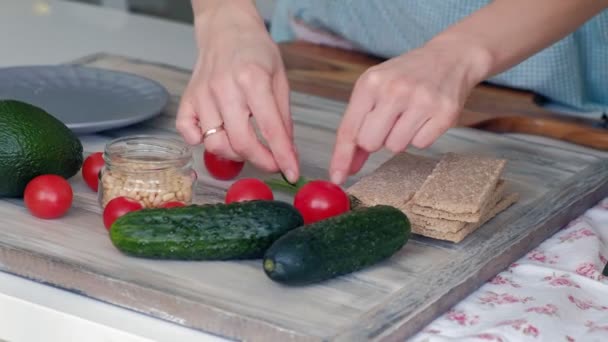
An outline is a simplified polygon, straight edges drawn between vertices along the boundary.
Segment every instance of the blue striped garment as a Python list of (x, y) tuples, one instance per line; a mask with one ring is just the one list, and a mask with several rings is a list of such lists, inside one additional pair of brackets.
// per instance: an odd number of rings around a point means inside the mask
[[(394, 57), (422, 45), (450, 25), (491, 2), (491, 0), (277, 0), (277, 6), (271, 22), (271, 35), (278, 43), (296, 39), (291, 24), (291, 17), (303, 22), (312, 27), (335, 34), (349, 41), (359, 49), (371, 54), (386, 58)], [(608, 112), (608, 11), (604, 11), (589, 21), (575, 32), (510, 69), (487, 80), (490, 83), (532, 91), (556, 103), (576, 111), (593, 112)]]

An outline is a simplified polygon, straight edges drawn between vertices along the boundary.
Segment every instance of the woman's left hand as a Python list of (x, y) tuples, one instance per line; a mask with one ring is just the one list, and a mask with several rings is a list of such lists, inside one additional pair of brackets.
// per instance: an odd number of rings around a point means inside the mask
[(370, 68), (356, 82), (350, 101), (337, 134), (337, 138), (330, 168), (330, 175), (333, 182), (337, 184), (343, 183), (348, 175), (356, 173), (360, 170), (370, 154), (384, 147), (395, 153), (403, 151), (410, 145), (420, 148), (426, 148), (451, 127), (457, 120), (466, 99), (474, 86), (483, 80), (489, 61), (486, 53), (478, 49), (464, 48), (461, 42), (454, 41), (430, 42), (425, 46)]

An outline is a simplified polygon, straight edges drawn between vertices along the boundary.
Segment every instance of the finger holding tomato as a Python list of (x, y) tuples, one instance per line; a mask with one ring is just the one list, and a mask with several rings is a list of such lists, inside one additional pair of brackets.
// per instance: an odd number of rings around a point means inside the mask
[(229, 180), (233, 179), (239, 175), (242, 170), (244, 166), (244, 161), (237, 161), (228, 159), (212, 153), (206, 150), (205, 149), (203, 159), (204, 157), (204, 163), (207, 170), (211, 176), (219, 180)]

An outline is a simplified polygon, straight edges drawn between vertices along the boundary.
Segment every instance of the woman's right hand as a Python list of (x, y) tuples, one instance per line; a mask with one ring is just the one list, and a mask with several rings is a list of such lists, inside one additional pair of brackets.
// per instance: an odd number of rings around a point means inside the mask
[[(293, 126), (289, 109), (289, 85), (277, 45), (272, 41), (252, 2), (239, 0), (235, 1), (218, 1), (196, 14), (195, 24), (199, 55), (190, 81), (183, 94), (177, 116), (176, 127), (188, 144), (203, 143), (206, 150), (229, 159), (248, 161), (261, 170), (268, 172), (282, 172), (291, 181), (295, 182), (299, 178), (298, 162), (293, 143)], [(254, 119), (268, 147), (259, 140), (250, 117)], [(225, 129), (203, 138), (204, 132), (222, 125)]]

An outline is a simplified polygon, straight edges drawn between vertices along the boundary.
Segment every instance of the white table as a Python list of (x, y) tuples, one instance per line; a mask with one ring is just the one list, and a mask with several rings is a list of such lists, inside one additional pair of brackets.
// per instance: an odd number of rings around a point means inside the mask
[[(0, 5), (0, 39), (2, 46), (0, 56), (0, 67), (27, 64), (48, 64), (61, 63), (102, 51), (174, 65), (185, 68), (192, 68), (196, 55), (192, 27), (149, 17), (138, 16), (115, 10), (63, 1), (17, 0), (1, 0)], [(20, 342), (25, 341), (85, 341), (89, 342), (104, 341), (134, 342), (139, 341), (221, 341), (218, 338), (65, 291), (0, 272), (0, 341)]]
[(194, 64), (196, 53), (192, 26), (166, 21), (151, 17), (134, 15), (118, 10), (66, 1), (20, 0), (1, 0), (0, 5), (0, 39), (2, 43), (2, 52), (0, 56), (0, 66), (6, 66), (22, 64), (46, 64), (61, 63), (101, 51), (135, 57), (174, 65), (190, 69)]

